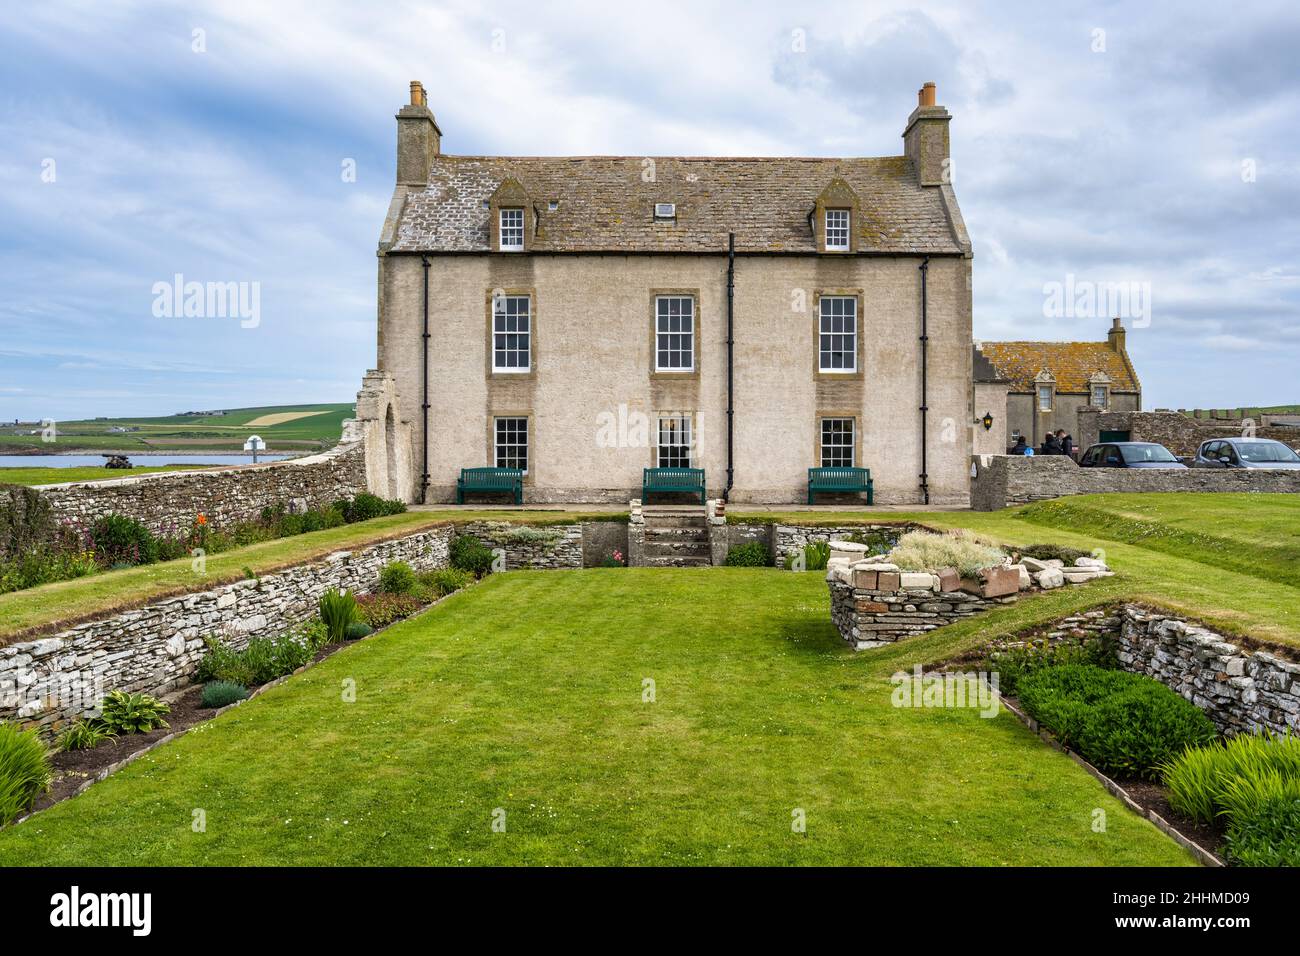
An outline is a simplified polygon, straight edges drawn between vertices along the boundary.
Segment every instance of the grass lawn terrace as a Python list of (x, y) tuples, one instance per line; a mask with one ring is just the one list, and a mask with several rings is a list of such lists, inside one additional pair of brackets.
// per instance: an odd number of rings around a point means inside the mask
[[(1192, 858), (1144, 820), (1128, 811), (1070, 759), (1046, 746), (1005, 712), (986, 720), (976, 710), (893, 708), (889, 675), (971, 639), (972, 621), (871, 654), (848, 651), (830, 623), (823, 576), (762, 569), (591, 569), (501, 573), (351, 648), (143, 757), (72, 800), (0, 832), (0, 865), (375, 864), (609, 864), (1188, 865)], [(1023, 602), (1004, 611), (1017, 620), (1039, 612)], [(1093, 832), (1094, 810), (1106, 811), (1105, 832)], [(802, 810), (807, 832), (794, 832), (791, 819)], [(204, 811), (206, 830), (194, 832), (195, 810)], [(646, 679), (654, 681), (654, 701), (643, 701)], [(504, 810), (504, 833), (491, 826)]]

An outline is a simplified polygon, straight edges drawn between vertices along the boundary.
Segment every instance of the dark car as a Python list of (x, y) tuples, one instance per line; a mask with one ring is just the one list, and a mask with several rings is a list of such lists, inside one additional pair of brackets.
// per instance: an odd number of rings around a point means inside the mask
[(1080, 467), (1100, 467), (1166, 469), (1186, 469), (1186, 465), (1180, 461), (1164, 446), (1156, 443), (1140, 442), (1114, 442), (1091, 445), (1082, 455), (1079, 462)]
[(1300, 455), (1284, 444), (1270, 439), (1242, 437), (1207, 440), (1200, 445), (1194, 462), (1197, 466), (1257, 469), (1300, 469)]

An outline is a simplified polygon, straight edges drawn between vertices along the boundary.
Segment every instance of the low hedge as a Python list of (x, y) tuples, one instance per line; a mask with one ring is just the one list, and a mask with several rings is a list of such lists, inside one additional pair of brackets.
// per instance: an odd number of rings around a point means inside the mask
[(1189, 747), (1211, 742), (1217, 735), (1212, 721), (1195, 706), (1153, 678), (1089, 664), (1069, 664), (1041, 669), (1018, 680), (1019, 700), (1026, 711), (1062, 741), (1104, 772), (1156, 779), (1162, 767)]

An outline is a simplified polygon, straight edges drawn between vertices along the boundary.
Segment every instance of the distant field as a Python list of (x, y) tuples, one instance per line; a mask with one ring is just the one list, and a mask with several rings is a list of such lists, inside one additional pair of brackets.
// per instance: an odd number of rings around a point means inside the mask
[[(39, 435), (27, 434), (41, 427), (34, 423), (0, 425), (0, 454), (77, 450), (136, 451), (180, 449), (190, 452), (198, 450), (237, 451), (250, 434), (256, 433), (266, 441), (270, 450), (307, 450), (331, 446), (339, 440), (343, 420), (354, 415), (354, 405), (349, 403), (294, 406), (271, 406), (230, 409), (223, 415), (177, 415), (158, 417), (82, 420), (56, 423), (56, 442), (44, 443)], [(110, 431), (114, 427), (134, 429), (126, 432)]]
[(0, 467), (0, 484), (35, 486), (68, 482), (103, 480), (136, 476), (142, 474), (166, 471), (190, 471), (210, 466), (188, 464), (150, 467), (146, 466), (137, 466), (130, 469), (107, 469), (101, 466), (32, 468), (25, 467), (17, 468)]

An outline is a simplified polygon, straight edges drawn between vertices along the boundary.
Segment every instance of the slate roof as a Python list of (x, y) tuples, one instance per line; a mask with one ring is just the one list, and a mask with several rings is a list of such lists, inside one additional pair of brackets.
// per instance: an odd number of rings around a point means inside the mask
[(1109, 376), (1112, 392), (1139, 392), (1140, 386), (1137, 377), (1122, 354), (1112, 349), (1108, 342), (1074, 342), (1014, 341), (1010, 342), (981, 342), (978, 350), (991, 361), (1000, 378), (1008, 380), (1012, 392), (1034, 392), (1035, 378), (1043, 370), (1049, 371), (1055, 378), (1055, 387), (1058, 392), (1088, 394), (1090, 376), (1099, 371)]
[[(906, 157), (862, 158), (654, 158), (654, 182), (645, 182), (643, 157), (477, 157), (441, 155), (432, 162), (428, 187), (410, 187), (400, 213), (391, 250), (399, 252), (489, 252), (489, 198), (508, 176), (520, 181), (538, 215), (533, 252), (717, 252), (726, 248), (727, 233), (734, 230), (738, 252), (816, 252), (808, 217), (818, 197), (837, 175), (855, 190), (860, 206), (856, 221), (859, 250), (898, 253), (960, 254), (967, 250), (959, 213), (949, 214), (951, 187), (922, 187)], [(676, 221), (654, 221), (655, 202), (676, 202)]]

